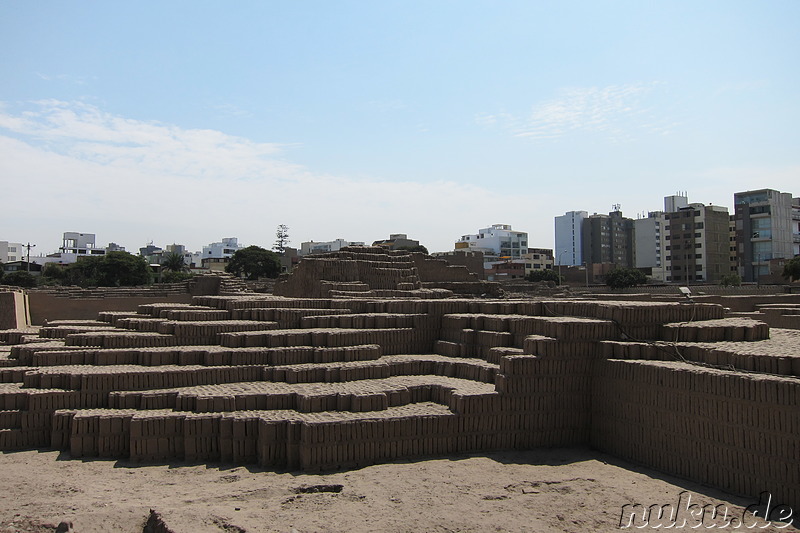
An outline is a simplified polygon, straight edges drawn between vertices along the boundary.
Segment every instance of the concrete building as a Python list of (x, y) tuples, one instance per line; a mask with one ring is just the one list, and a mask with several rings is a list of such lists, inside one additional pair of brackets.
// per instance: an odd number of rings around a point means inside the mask
[(513, 231), (510, 225), (502, 224), (495, 224), (489, 227), (480, 229), (478, 233), (462, 236), (455, 244), (455, 251), (476, 251), (484, 253), (485, 268), (490, 269), (493, 262), (521, 259), (523, 254), (528, 253), (528, 236), (527, 232)]
[(650, 277), (657, 280), (666, 281), (665, 258), (667, 254), (665, 249), (666, 245), (664, 238), (667, 220), (663, 211), (648, 212), (647, 218), (637, 218), (634, 222), (634, 267), (641, 269), (650, 269)]
[(667, 281), (666, 257), (668, 254), (666, 248), (668, 244), (665, 239), (668, 224), (666, 214), (676, 212), (688, 205), (688, 197), (685, 193), (664, 197), (664, 211), (649, 212), (646, 217), (637, 218), (634, 222), (634, 267), (641, 269), (649, 269), (651, 278), (662, 281)]
[(64, 232), (62, 244), (60, 248), (60, 254), (73, 255), (78, 258), (88, 256), (104, 256), (106, 252), (105, 248), (97, 248), (95, 242), (96, 238), (95, 234), (74, 232)]
[(243, 247), (238, 242), (238, 238), (232, 237), (230, 238), (223, 238), (221, 242), (212, 243), (203, 247), (202, 254), (203, 262), (207, 259), (224, 259), (232, 257), (235, 252)]
[(555, 245), (554, 256), (556, 265), (565, 265), (574, 266), (583, 264), (582, 245), (582, 228), (583, 222), (588, 216), (588, 212), (584, 211), (570, 211), (564, 215), (555, 217)]
[(792, 221), (793, 243), (793, 256), (797, 256), (800, 255), (800, 197), (792, 199)]
[(722, 277), (730, 273), (730, 244), (729, 211), (724, 207), (693, 203), (674, 212), (666, 213), (667, 224), (664, 238), (666, 242), (666, 281), (680, 283), (700, 282), (705, 283), (718, 283)]
[(313, 241), (303, 242), (299, 251), (298, 250), (298, 255), (303, 256), (311, 254), (317, 254), (321, 253), (334, 252), (348, 246), (364, 246), (365, 242), (355, 241), (347, 241), (341, 238), (333, 241), (317, 242)]
[(795, 208), (791, 193), (784, 193), (771, 189), (752, 190), (734, 193), (734, 211), (736, 230), (736, 242), (739, 265), (739, 274), (744, 281), (758, 281), (761, 276), (769, 276), (769, 262), (774, 259), (789, 258), (794, 256), (800, 244), (800, 209)]
[(26, 259), (26, 247), (21, 243), (17, 243), (5, 241), (0, 241), (0, 263), (7, 263)]
[(554, 265), (553, 249), (549, 249), (529, 248), (527, 253), (522, 254), (522, 260), (524, 260), (526, 276), (534, 271), (552, 269)]
[(633, 220), (622, 216), (622, 212), (617, 209), (606, 215), (594, 214), (583, 220), (582, 227), (582, 260), (588, 264), (610, 264), (622, 268), (630, 268), (634, 266)]

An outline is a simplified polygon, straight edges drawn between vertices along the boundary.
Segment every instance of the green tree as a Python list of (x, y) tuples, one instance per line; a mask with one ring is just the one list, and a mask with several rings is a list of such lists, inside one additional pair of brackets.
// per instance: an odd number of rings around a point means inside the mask
[(0, 262), (0, 283), (1, 283), (4, 276), (3, 264), (4, 263)]
[(276, 242), (273, 248), (279, 255), (283, 255), (286, 247), (289, 242), (289, 232), (288, 234), (289, 226), (282, 224), (277, 226), (276, 233)]
[(164, 269), (173, 272), (183, 272), (187, 269), (183, 255), (174, 252), (170, 253), (163, 257), (161, 265)]
[(782, 272), (783, 277), (792, 281), (800, 280), (800, 256), (797, 256), (792, 259), (786, 262), (784, 265), (783, 274)]
[(608, 273), (605, 278), (606, 284), (613, 289), (621, 289), (643, 284), (647, 282), (647, 277), (642, 271), (632, 268), (615, 268)]
[(277, 277), (281, 270), (280, 256), (275, 253), (258, 246), (251, 246), (236, 251), (227, 265), (225, 271), (240, 277), (243, 276), (250, 280), (254, 280), (263, 277), (267, 277), (272, 278)]
[(723, 276), (720, 281), (720, 285), (724, 287), (737, 287), (741, 285), (741, 277), (737, 274), (733, 273), (735, 274), (731, 274)]
[(161, 277), (161, 283), (175, 283), (183, 281), (193, 277), (192, 273), (186, 272), (172, 271), (170, 270), (163, 273)]
[(57, 264), (53, 263), (46, 263), (42, 271), (42, 277), (60, 281), (64, 280), (65, 276), (65, 269)]
[(37, 286), (36, 277), (25, 271), (16, 271), (5, 274), (3, 278), (3, 282), (5, 285), (16, 286), (26, 288), (31, 288)]
[(119, 251), (112, 251), (103, 256), (88, 257), (68, 266), (65, 272), (65, 281), (70, 284), (85, 286), (102, 286), (106, 287), (121, 286), (131, 286), (144, 285), (150, 283), (150, 270), (146, 260), (142, 257)]
[(551, 269), (545, 269), (541, 270), (533, 270), (526, 276), (526, 280), (532, 282), (549, 282), (551, 281), (557, 284), (560, 284), (560, 278), (557, 272)]

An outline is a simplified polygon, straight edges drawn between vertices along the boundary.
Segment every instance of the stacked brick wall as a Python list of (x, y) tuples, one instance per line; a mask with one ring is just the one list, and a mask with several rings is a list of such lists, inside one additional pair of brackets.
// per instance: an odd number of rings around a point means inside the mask
[(601, 450), (681, 477), (716, 486), (735, 493), (754, 496), (763, 491), (770, 491), (775, 500), (800, 509), (800, 438), (800, 381), (793, 378), (725, 371), (672, 362), (603, 360), (598, 362), (592, 389), (591, 445)]
[[(4, 342), (18, 342), (0, 366), (0, 449), (53, 445), (79, 457), (116, 457), (140, 460), (220, 460), (304, 469), (359, 465), (419, 455), (500, 449), (590, 444), (615, 455), (753, 497), (765, 489), (797, 507), (798, 414), (800, 362), (800, 332), (768, 328), (763, 322), (726, 316), (720, 305), (582, 300), (521, 300), (374, 298), (294, 298), (251, 294), (197, 296), (190, 302), (140, 304), (136, 312), (103, 312), (97, 321), (55, 321), (40, 329), (39, 336), (3, 334)], [(379, 257), (403, 260), (402, 254), (373, 254)], [(744, 370), (760, 370), (770, 375), (755, 375)]]
[(0, 293), (0, 330), (4, 330), (21, 328), (26, 328), (30, 323), (30, 319), (28, 316), (27, 297), (23, 291), (3, 290)]

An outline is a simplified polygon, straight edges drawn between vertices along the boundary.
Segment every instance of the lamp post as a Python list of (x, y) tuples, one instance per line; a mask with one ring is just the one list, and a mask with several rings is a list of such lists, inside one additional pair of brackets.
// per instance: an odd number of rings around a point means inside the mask
[(560, 252), (558, 258), (558, 268), (559, 284), (560, 286), (562, 282), (561, 269), (561, 263), (562, 265), (561, 259), (562, 255), (570, 251), (565, 249)]

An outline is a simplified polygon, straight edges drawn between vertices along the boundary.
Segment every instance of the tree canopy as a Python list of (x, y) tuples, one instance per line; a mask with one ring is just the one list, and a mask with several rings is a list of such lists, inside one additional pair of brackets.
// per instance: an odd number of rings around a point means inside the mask
[(239, 250), (234, 253), (230, 261), (226, 266), (225, 271), (240, 277), (243, 276), (250, 280), (254, 280), (263, 277), (276, 278), (281, 270), (280, 256), (273, 252), (257, 246), (250, 246)]
[(168, 254), (162, 258), (162, 262), (161, 264), (164, 269), (173, 272), (182, 272), (186, 270), (186, 266), (184, 256), (178, 253), (173, 252)]
[(81, 260), (66, 267), (64, 279), (66, 283), (84, 286), (129, 286), (144, 285), (150, 283), (150, 271), (146, 260), (142, 257), (119, 251), (112, 251), (103, 256), (89, 257)]
[(800, 280), (800, 256), (797, 256), (792, 259), (788, 261), (784, 264), (783, 277), (792, 281)]
[(549, 282), (551, 281), (557, 284), (560, 284), (560, 277), (557, 272), (551, 269), (544, 269), (542, 270), (534, 270), (529, 273), (526, 277), (526, 281), (537, 282)]
[(612, 270), (605, 276), (606, 284), (613, 289), (621, 289), (643, 284), (647, 282), (647, 277), (642, 271), (632, 268), (616, 268)]
[(2, 278), (4, 285), (16, 286), (26, 288), (31, 288), (37, 286), (36, 278), (26, 271), (16, 271), (5, 274)]

